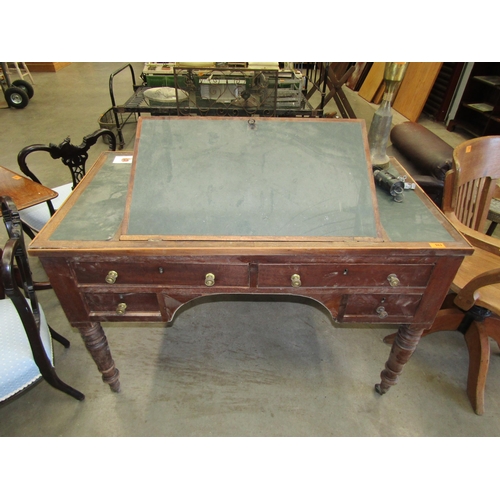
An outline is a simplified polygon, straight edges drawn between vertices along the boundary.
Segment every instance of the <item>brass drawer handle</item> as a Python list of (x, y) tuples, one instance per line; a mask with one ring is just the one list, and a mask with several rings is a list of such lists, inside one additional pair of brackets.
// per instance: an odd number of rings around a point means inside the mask
[(117, 306), (116, 310), (116, 314), (121, 315), (122, 315), (125, 313), (127, 306), (127, 304), (125, 303), (119, 303)]
[(379, 318), (382, 319), (386, 318), (389, 315), (383, 306), (379, 306), (376, 310), (376, 312)]
[(205, 285), (209, 287), (214, 286), (215, 282), (215, 275), (211, 273), (207, 273), (205, 277)]
[(118, 276), (118, 273), (115, 271), (109, 271), (105, 279), (105, 282), (109, 284), (114, 284)]
[(300, 287), (301, 285), (301, 279), (299, 274), (293, 274), (291, 277), (291, 283), (293, 287)]
[(400, 281), (397, 276), (396, 274), (390, 274), (387, 278), (391, 287), (396, 287), (400, 285)]

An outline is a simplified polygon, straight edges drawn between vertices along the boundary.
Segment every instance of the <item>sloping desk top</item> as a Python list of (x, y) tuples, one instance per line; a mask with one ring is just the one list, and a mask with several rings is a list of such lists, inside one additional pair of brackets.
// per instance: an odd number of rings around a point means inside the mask
[(333, 238), (380, 239), (381, 235), (365, 132), (365, 122), (361, 120), (277, 119), (164, 117), (139, 120), (132, 173), (122, 239), (176, 238), (180, 236), (203, 239), (208, 237), (265, 238)]

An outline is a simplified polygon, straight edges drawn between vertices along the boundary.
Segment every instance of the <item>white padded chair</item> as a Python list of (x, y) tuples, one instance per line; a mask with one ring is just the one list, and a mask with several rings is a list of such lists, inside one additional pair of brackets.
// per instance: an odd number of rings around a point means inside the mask
[(18, 163), (22, 172), (36, 182), (43, 184), (27, 165), (27, 155), (41, 151), (49, 153), (53, 159), (60, 159), (71, 171), (72, 182), (50, 188), (58, 193), (57, 198), (19, 211), (25, 232), (33, 239), (34, 233), (39, 232), (55, 212), (64, 202), (86, 173), (86, 161), (88, 157), (88, 150), (96, 143), (98, 138), (102, 136), (107, 136), (110, 151), (116, 150), (116, 137), (109, 129), (100, 129), (83, 138), (82, 144), (76, 146), (70, 143), (70, 137), (66, 138), (60, 145), (51, 144), (47, 146), (42, 144), (33, 144), (22, 149), (18, 155)]
[[(1, 326), (0, 339), (0, 402), (7, 400), (28, 388), (42, 379), (41, 373), (34, 360), (32, 350), (21, 319), (15, 306), (8, 297), (0, 301), (0, 322)], [(53, 349), (49, 329), (42, 309), (39, 304), (40, 324), (40, 337), (47, 356), (53, 367)]]
[(1, 255), (0, 319), (0, 403), (9, 399), (24, 391), (42, 378), (54, 387), (79, 400), (84, 400), (84, 395), (60, 380), (55, 371), (53, 364), (52, 338), (69, 348), (69, 341), (49, 327), (37, 298), (26, 251), (19, 214), (10, 196), (0, 197), (3, 220), (5, 224), (9, 237)]
[[(20, 211), (21, 218), (24, 224), (28, 226), (33, 232), (39, 232), (48, 221), (52, 215), (47, 203), (41, 203), (27, 208)], [(54, 212), (58, 209), (71, 193), (73, 189), (72, 183), (68, 183), (57, 187), (50, 188), (58, 193), (57, 197), (51, 201)]]

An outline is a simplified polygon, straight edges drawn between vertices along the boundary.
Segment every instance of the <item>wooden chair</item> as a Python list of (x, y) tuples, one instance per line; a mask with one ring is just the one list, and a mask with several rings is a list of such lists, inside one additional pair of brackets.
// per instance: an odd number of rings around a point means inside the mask
[(37, 299), (25, 247), (21, 223), (18, 212), (10, 197), (0, 197), (3, 218), (9, 237), (1, 255), (0, 320), (0, 402), (6, 401), (20, 394), (43, 378), (52, 386), (79, 400), (84, 400), (84, 395), (59, 379), (53, 366), (52, 338), (69, 348), (69, 341), (50, 328), (45, 318), (43, 310)]
[[(469, 354), (469, 364), (467, 388), (467, 394), (474, 410), (480, 416), (484, 411), (484, 392), (490, 357), (490, 337), (500, 345), (500, 240), (484, 234), (485, 227), (491, 200), (496, 190), (496, 183), (500, 176), (500, 136), (488, 136), (467, 141), (454, 149), (452, 169), (446, 174), (443, 198), (443, 212), (475, 248), (474, 254), (465, 258), (453, 281), (450, 292), (443, 304), (432, 326), (423, 332), (423, 337), (438, 331), (457, 330), (464, 334)], [(393, 343), (395, 333), (384, 338), (384, 343)]]
[(82, 143), (78, 146), (71, 144), (69, 136), (60, 145), (49, 144), (48, 146), (41, 144), (33, 144), (22, 149), (18, 155), (18, 163), (22, 172), (36, 182), (42, 184), (38, 177), (32, 172), (27, 163), (27, 158), (30, 154), (41, 151), (49, 153), (53, 159), (60, 159), (71, 171), (72, 182), (51, 188), (59, 193), (58, 197), (51, 201), (21, 210), (20, 214), (25, 232), (33, 239), (35, 232), (39, 232), (55, 212), (59, 208), (86, 173), (86, 162), (89, 150), (97, 141), (99, 137), (104, 136), (109, 138), (109, 150), (116, 151), (116, 137), (109, 129), (100, 129), (84, 137)]

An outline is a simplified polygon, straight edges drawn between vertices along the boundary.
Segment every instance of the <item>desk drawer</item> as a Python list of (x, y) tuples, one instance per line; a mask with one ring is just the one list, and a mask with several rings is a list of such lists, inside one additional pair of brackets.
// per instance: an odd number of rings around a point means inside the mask
[(368, 294), (366, 295), (358, 294), (349, 295), (343, 316), (343, 321), (358, 321), (363, 320), (367, 321), (394, 322), (405, 322), (405, 320), (411, 320), (421, 300), (422, 296), (417, 294), (396, 294), (392, 295), (376, 294)]
[(103, 312), (124, 317), (144, 312), (151, 313), (160, 312), (157, 295), (152, 293), (84, 293), (84, 298), (87, 305), (92, 313)]
[(316, 264), (294, 265), (265, 264), (259, 265), (258, 282), (258, 287), (350, 287), (426, 287), (434, 265), (355, 264), (351, 265), (342, 263), (343, 264)]
[[(165, 263), (158, 259), (153, 262), (146, 260), (142, 262), (132, 262), (128, 263), (122, 262), (80, 262), (74, 268), (79, 284), (137, 285), (146, 284), (182, 287), (211, 286), (249, 286), (249, 268), (247, 264), (210, 264), (196, 263), (192, 264), (176, 263)], [(206, 275), (213, 275), (214, 279), (210, 281), (211, 277)]]

